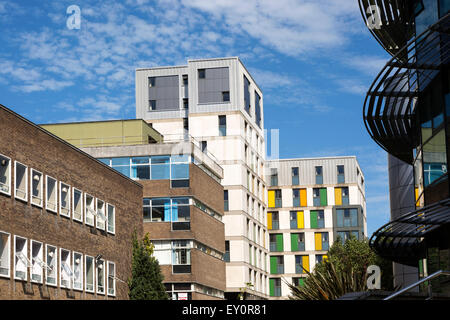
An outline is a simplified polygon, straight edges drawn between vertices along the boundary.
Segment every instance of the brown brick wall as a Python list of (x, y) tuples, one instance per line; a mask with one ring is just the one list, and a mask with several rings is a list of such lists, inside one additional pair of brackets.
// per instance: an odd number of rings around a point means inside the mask
[[(82, 153), (51, 136), (10, 112), (0, 107), (0, 147), (0, 153), (11, 158), (12, 165), (16, 160), (47, 175), (89, 194), (115, 206), (115, 223), (116, 231), (114, 235), (95, 229), (80, 223), (51, 212), (2, 194), (0, 194), (0, 230), (11, 234), (11, 262), (13, 261), (13, 236), (16, 235), (47, 244), (73, 251), (92, 256), (102, 254), (104, 260), (116, 262), (116, 276), (126, 281), (131, 273), (131, 237), (134, 230), (138, 231), (138, 237), (142, 236), (143, 227), (142, 216), (142, 187)], [(13, 268), (11, 263), (11, 279), (0, 278), (0, 299), (39, 299), (47, 297), (47, 289), (43, 288), (44, 296), (40, 292), (39, 285), (32, 284), (34, 294), (24, 294), (23, 283), (13, 279)], [(48, 287), (49, 299), (66, 299), (66, 289)], [(128, 299), (128, 290), (126, 284), (116, 281), (116, 299)], [(74, 291), (76, 298), (87, 299), (106, 299), (106, 296)], [(12, 166), (12, 188), (14, 184), (14, 171)], [(44, 179), (44, 196), (46, 185)]]

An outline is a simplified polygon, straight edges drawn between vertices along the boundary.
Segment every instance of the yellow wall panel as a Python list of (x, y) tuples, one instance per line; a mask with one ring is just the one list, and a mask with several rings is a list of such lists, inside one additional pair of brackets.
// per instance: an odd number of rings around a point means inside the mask
[(335, 188), (335, 205), (342, 205), (342, 189), (340, 188)]
[(307, 194), (306, 189), (300, 189), (300, 206), (305, 207), (307, 206)]
[(309, 268), (309, 257), (307, 254), (306, 256), (302, 256), (302, 265), (304, 269), (309, 272), (310, 271)]
[(275, 207), (275, 191), (273, 190), (269, 190), (268, 193), (268, 207), (273, 208)]
[(297, 214), (297, 228), (301, 229), (304, 228), (304, 212), (302, 211), (298, 211)]
[(271, 230), (272, 228), (272, 213), (268, 212), (267, 214), (267, 218), (268, 222), (267, 220), (268, 225), (268, 229)]
[(319, 250), (318, 251), (322, 250), (322, 234), (320, 233), (315, 233), (315, 250)]

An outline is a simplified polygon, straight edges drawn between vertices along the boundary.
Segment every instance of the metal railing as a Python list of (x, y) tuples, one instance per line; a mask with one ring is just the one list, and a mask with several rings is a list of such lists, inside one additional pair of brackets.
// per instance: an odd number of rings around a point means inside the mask
[(431, 280), (439, 276), (443, 275), (450, 276), (450, 271), (442, 270), (440, 270), (412, 284), (397, 292), (396, 292), (385, 298), (382, 300), (390, 300), (394, 298), (407, 291), (408, 291), (424, 282)]

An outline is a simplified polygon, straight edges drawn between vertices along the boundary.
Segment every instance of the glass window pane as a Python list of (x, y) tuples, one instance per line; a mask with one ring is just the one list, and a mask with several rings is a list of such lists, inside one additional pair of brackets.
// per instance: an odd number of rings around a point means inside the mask
[(150, 166), (148, 165), (132, 165), (131, 168), (131, 177), (134, 178), (145, 180), (151, 179), (150, 178)]
[(151, 159), (151, 163), (154, 164), (166, 164), (170, 163), (170, 157), (168, 156), (152, 156)]
[(149, 157), (134, 157), (132, 158), (131, 159), (131, 163), (134, 164), (148, 164), (149, 162)]
[(154, 180), (159, 180), (170, 179), (170, 167), (168, 163), (166, 164), (152, 164), (151, 167), (151, 179)]
[(171, 162), (174, 163), (185, 163), (189, 162), (189, 155), (172, 155), (171, 158)]
[(117, 166), (119, 167), (114, 167), (112, 168), (119, 172), (128, 177), (130, 177), (130, 167), (128, 166)]
[(189, 164), (172, 164), (172, 174), (171, 179), (189, 179)]
[(119, 165), (129, 165), (130, 163), (130, 158), (128, 157), (122, 157), (118, 158), (112, 158), (112, 166)]

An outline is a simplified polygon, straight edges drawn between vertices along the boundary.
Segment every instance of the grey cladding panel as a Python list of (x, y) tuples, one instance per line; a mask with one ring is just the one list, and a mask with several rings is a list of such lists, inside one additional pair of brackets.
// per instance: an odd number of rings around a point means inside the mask
[(155, 86), (149, 88), (149, 100), (156, 100), (156, 110), (179, 110), (179, 75), (174, 76), (169, 76), (155, 77)]
[(229, 67), (224, 67), (220, 68), (213, 68), (205, 69), (205, 79), (199, 79), (198, 88), (199, 91), (198, 94), (199, 103), (219, 103), (223, 102), (222, 92), (229, 91)]

